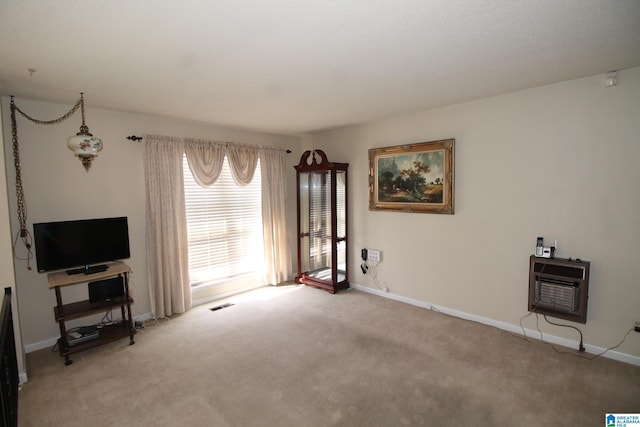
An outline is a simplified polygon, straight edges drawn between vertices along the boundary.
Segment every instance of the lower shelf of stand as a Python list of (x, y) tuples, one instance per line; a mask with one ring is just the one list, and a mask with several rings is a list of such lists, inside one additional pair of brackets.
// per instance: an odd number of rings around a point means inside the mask
[(133, 304), (134, 300), (130, 297), (120, 296), (107, 301), (92, 303), (87, 300), (66, 304), (62, 305), (61, 311), (57, 306), (53, 308), (56, 321), (63, 320), (68, 320), (85, 316), (96, 313), (102, 312), (110, 308), (122, 306), (128, 304)]
[(295, 279), (296, 283), (301, 283), (306, 285), (315, 287), (326, 290), (333, 294), (341, 290), (345, 290), (349, 288), (349, 282), (345, 280), (343, 274), (340, 278), (341, 281), (335, 282), (327, 281), (303, 274), (302, 276)]
[[(118, 325), (103, 326), (100, 330), (99, 337), (91, 340), (82, 342), (72, 346), (68, 346), (60, 355), (63, 356), (75, 353), (104, 344), (109, 342), (118, 340), (129, 336), (131, 337), (137, 332), (133, 328), (126, 324), (122, 324)], [(130, 344), (134, 343), (133, 338), (131, 338)]]

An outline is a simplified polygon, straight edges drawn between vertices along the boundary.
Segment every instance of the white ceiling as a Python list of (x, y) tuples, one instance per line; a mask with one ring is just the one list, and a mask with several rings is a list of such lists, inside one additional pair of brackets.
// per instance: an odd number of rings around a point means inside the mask
[(0, 0), (0, 94), (72, 105), (83, 91), (87, 107), (160, 115), (274, 133), (303, 134), (451, 104), (640, 65), (640, 0), (214, 0)]

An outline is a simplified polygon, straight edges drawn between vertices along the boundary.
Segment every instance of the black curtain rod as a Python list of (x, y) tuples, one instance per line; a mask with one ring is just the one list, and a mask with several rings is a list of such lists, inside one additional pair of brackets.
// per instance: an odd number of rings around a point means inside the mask
[[(144, 138), (135, 135), (125, 137), (128, 138), (126, 139), (136, 142), (140, 141)], [(287, 148), (286, 153), (292, 153), (292, 151), (288, 149)]]

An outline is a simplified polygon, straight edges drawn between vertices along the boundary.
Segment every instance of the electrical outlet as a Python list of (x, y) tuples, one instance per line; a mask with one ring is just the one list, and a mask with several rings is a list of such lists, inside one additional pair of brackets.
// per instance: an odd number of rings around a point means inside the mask
[(381, 251), (374, 249), (368, 249), (368, 259), (372, 261), (377, 262), (381, 261)]
[(636, 332), (640, 332), (640, 317), (634, 319), (634, 328)]

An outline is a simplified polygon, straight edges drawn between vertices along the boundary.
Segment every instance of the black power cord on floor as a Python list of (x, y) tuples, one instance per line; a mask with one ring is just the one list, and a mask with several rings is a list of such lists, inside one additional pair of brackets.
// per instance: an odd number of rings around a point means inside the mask
[(544, 318), (546, 322), (550, 324), (555, 326), (571, 328), (575, 330), (579, 333), (580, 336), (579, 349), (578, 349), (582, 354), (585, 350), (583, 342), (583, 335), (580, 329), (571, 325), (567, 325), (563, 324), (555, 323), (549, 320), (546, 315), (543, 315)]
[[(606, 349), (599, 353), (591, 356), (584, 354), (585, 350), (583, 342), (583, 335), (580, 329), (570, 325), (559, 324), (552, 322), (544, 315), (544, 319), (550, 324), (557, 326), (574, 328), (580, 334), (579, 353), (559, 350), (554, 344), (544, 341), (543, 334), (539, 327), (538, 320), (538, 313), (536, 313), (536, 327), (540, 335), (541, 342), (550, 345), (558, 354), (567, 354), (589, 360), (593, 360), (603, 355), (609, 351), (619, 347), (624, 343), (629, 333), (635, 330), (634, 328), (630, 328), (624, 335), (619, 343)], [(520, 325), (523, 331), (525, 341), (528, 341), (525, 330), (522, 324), (522, 320), (535, 312), (530, 312), (520, 319)]]

